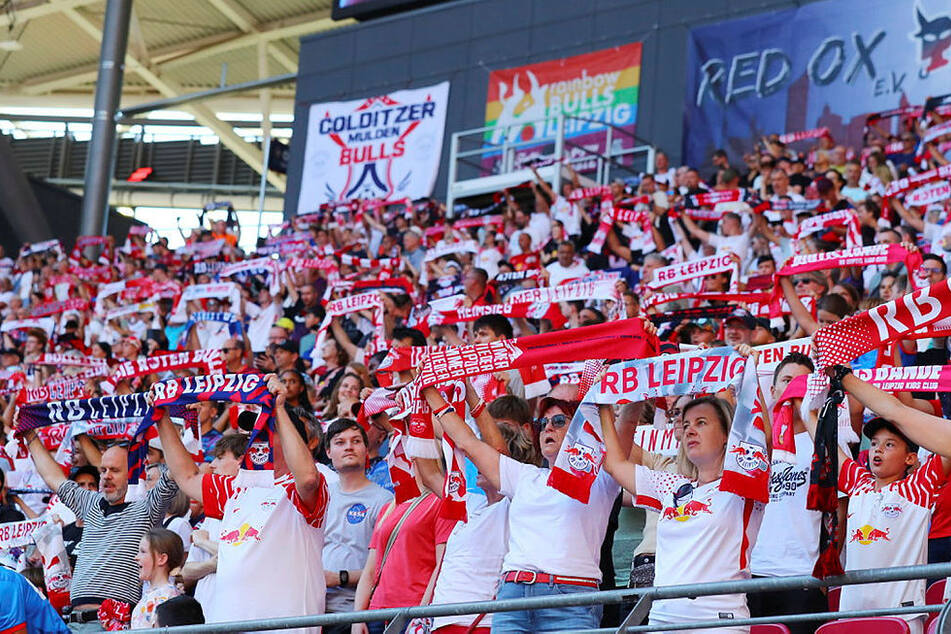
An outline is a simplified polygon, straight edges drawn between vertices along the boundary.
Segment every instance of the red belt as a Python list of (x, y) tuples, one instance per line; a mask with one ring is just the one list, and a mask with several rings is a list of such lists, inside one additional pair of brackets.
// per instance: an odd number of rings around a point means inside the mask
[(503, 582), (510, 582), (527, 584), (544, 583), (563, 584), (599, 588), (599, 581), (595, 579), (569, 576), (550, 575), (545, 573), (540, 573), (528, 571), (510, 571), (503, 574)]

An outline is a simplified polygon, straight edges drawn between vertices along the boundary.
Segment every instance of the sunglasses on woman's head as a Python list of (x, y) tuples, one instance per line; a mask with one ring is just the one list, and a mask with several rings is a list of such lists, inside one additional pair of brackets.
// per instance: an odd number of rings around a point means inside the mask
[(568, 416), (564, 414), (555, 414), (549, 418), (547, 417), (542, 417), (534, 420), (534, 424), (536, 431), (541, 431), (545, 429), (550, 422), (553, 428), (559, 429), (565, 426), (570, 420)]

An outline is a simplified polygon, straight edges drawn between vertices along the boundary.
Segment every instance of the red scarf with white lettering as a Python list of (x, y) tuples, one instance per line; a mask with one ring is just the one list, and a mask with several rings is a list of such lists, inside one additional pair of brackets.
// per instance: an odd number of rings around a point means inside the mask
[(830, 366), (850, 362), (858, 356), (913, 333), (919, 329), (938, 324), (951, 317), (951, 280), (946, 280), (934, 285), (922, 288), (910, 294), (821, 328), (813, 336), (813, 345), (818, 363), (817, 371)]
[(209, 374), (217, 374), (222, 372), (224, 368), (224, 360), (220, 350), (188, 350), (159, 355), (155, 355), (130, 361), (126, 361), (115, 366), (111, 374), (107, 379), (108, 384), (114, 385), (123, 380), (156, 373), (191, 368), (202, 368)]
[(741, 189), (714, 191), (692, 195), (686, 198), (687, 205), (693, 207), (711, 207), (719, 203), (732, 202), (739, 202), (746, 199), (746, 191)]
[[(914, 287), (916, 282), (915, 272), (921, 266), (922, 256), (918, 251), (910, 252), (900, 244), (880, 244), (864, 247), (859, 247), (828, 252), (797, 255), (787, 261), (786, 265), (775, 274), (779, 276), (789, 276), (808, 272), (849, 267), (865, 267), (877, 265), (887, 265), (899, 262), (904, 263), (908, 272), (909, 283)], [(771, 317), (778, 317), (781, 313), (780, 302), (784, 293), (778, 283), (774, 288), (771, 304)]]
[(826, 127), (822, 127), (809, 130), (785, 133), (779, 136), (779, 141), (784, 144), (787, 144), (810, 139), (825, 137), (831, 137), (829, 129)]

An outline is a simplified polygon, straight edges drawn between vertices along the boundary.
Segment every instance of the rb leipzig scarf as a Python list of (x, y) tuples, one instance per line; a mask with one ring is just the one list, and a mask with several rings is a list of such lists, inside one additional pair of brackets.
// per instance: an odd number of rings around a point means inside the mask
[(711, 207), (719, 203), (734, 202), (740, 202), (746, 199), (746, 191), (739, 189), (730, 190), (716, 191), (687, 196), (685, 200), (688, 207)]
[(413, 382), (420, 388), (477, 375), (543, 364), (547, 362), (567, 362), (599, 358), (643, 358), (655, 355), (659, 342), (644, 330), (642, 320), (635, 318), (566, 330), (481, 344), (431, 349), (419, 375)]
[(602, 379), (593, 384), (573, 417), (548, 479), (548, 485), (577, 500), (587, 504), (590, 496), (590, 489), (597, 477), (603, 464), (604, 448), (600, 433), (598, 404), (638, 402), (654, 397), (719, 391), (733, 384), (745, 367), (745, 359), (728, 346), (704, 351), (634, 360), (611, 365)]
[(746, 359), (735, 412), (728, 439), (720, 489), (748, 499), (765, 503), (769, 502), (769, 476), (770, 462), (767, 439), (767, 421), (759, 387), (755, 361), (752, 356)]
[(647, 284), (650, 289), (657, 290), (669, 285), (681, 283), (698, 278), (726, 272), (732, 273), (730, 286), (730, 290), (735, 292), (738, 288), (739, 267), (733, 255), (727, 253), (682, 263), (674, 264), (656, 269), (653, 273), (653, 279)]
[(864, 312), (851, 316), (822, 328), (813, 335), (813, 344), (818, 364), (816, 369), (821, 370), (832, 365), (848, 363), (859, 356), (900, 338), (910, 335), (916, 331), (951, 317), (951, 280), (945, 280)]
[(424, 262), (430, 262), (445, 256), (463, 253), (479, 253), (479, 247), (478, 242), (474, 240), (461, 241), (463, 242), (444, 243), (427, 250), (424, 257)]

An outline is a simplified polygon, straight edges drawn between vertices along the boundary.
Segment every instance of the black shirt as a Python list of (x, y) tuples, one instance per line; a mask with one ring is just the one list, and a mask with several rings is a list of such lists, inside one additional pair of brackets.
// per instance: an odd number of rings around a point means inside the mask
[(22, 521), (26, 519), (24, 515), (12, 505), (8, 504), (0, 504), (0, 523), (8, 523)]

